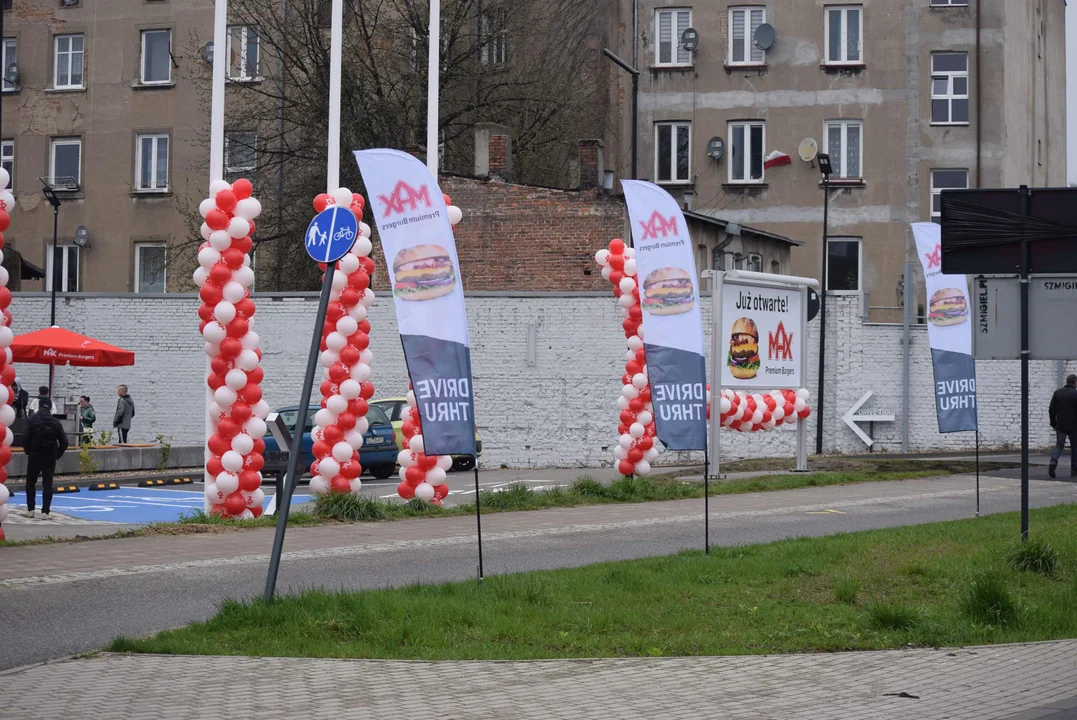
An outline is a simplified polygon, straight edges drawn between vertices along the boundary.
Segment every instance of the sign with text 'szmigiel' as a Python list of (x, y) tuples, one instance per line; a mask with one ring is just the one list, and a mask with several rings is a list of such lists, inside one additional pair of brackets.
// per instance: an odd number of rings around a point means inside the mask
[(725, 349), (725, 356), (721, 364), (720, 387), (767, 389), (798, 389), (804, 385), (802, 347), (801, 338), (797, 337), (803, 324), (802, 292), (799, 287), (780, 287), (728, 279), (722, 285), (722, 309), (720, 346)]
[(454, 239), (443, 194), (426, 166), (410, 155), (395, 150), (379, 149), (354, 152), (367, 189), (387, 265), (404, 353), (422, 423), (424, 447), (426, 455), (476, 454), (470, 350), (461, 276)]
[(644, 331), (643, 338), (656, 427), (659, 439), (671, 450), (706, 450), (706, 370), (697, 273), (694, 260), (694, 245), (690, 242), (685, 219), (675, 200), (662, 188), (647, 182), (626, 180), (622, 182), (631, 222)]

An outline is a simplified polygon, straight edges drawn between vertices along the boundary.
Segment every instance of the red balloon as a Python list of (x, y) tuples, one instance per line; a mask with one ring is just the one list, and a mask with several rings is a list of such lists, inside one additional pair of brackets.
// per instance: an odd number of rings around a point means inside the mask
[(231, 360), (238, 356), (242, 350), (242, 345), (238, 339), (231, 337), (225, 337), (220, 344), (220, 353), (222, 357)]
[(207, 226), (213, 231), (223, 230), (227, 228), (230, 220), (228, 214), (219, 209), (215, 208), (208, 213), (205, 219)]
[(255, 471), (245, 470), (239, 474), (239, 489), (248, 492), (252, 492), (258, 489), (261, 483), (261, 479), (259, 474)]
[[(258, 454), (259, 459), (262, 460), (261, 456), (265, 451), (265, 442), (263, 438), (254, 438), (253, 443), (253, 452)], [(259, 465), (259, 469), (261, 469), (262, 465)], [(263, 462), (264, 465), (264, 459)]]
[(332, 448), (331, 444), (322, 440), (320, 440), (313, 443), (312, 450), (314, 457), (320, 459), (330, 455)]
[(346, 307), (353, 307), (359, 303), (361, 299), (361, 295), (360, 291), (354, 288), (345, 286), (341, 291), (340, 296), (340, 303)]
[(630, 400), (629, 403), (629, 409), (634, 413), (638, 413), (644, 409), (645, 403), (641, 398), (637, 397)]
[(210, 366), (213, 373), (223, 376), (232, 368), (232, 364), (227, 359), (218, 356), (211, 359)]
[(794, 414), (795, 410), (795, 406), (793, 402), (787, 402), (784, 407), (784, 413), (786, 416), (790, 416)]
[(337, 416), (337, 424), (346, 431), (351, 430), (355, 427), (357, 420), (355, 416), (347, 411)]
[(234, 338), (241, 338), (246, 335), (249, 329), (249, 321), (241, 317), (235, 317), (226, 327), (227, 336)]
[(646, 356), (645, 351), (641, 346), (636, 352), (636, 359), (641, 365), (646, 364)]
[(239, 239), (233, 239), (232, 243), (232, 247), (238, 249), (245, 255), (249, 253), (253, 246), (253, 242), (250, 236), (254, 234), (255, 230), (255, 225), (254, 221), (248, 221), (250, 229), (248, 235)]
[(323, 437), (325, 441), (331, 445), (341, 442), (344, 438), (345, 433), (340, 427), (334, 424), (335, 425), (330, 425), (323, 429)]
[(332, 381), (339, 384), (350, 377), (349, 367), (341, 362), (335, 362), (329, 369), (329, 376)]
[(373, 275), (375, 271), (375, 264), (372, 258), (365, 256), (360, 258), (360, 264), (362, 269), (369, 275)]
[(207, 385), (211, 390), (215, 390), (221, 387), (225, 384), (225, 380), (223, 376), (215, 374), (211, 374), (207, 376)]
[(226, 497), (224, 505), (226, 512), (230, 515), (237, 515), (243, 512), (246, 507), (246, 501), (242, 494), (237, 490)]
[(409, 500), (413, 498), (415, 494), (414, 487), (405, 482), (402, 482), (398, 485), (397, 490), (398, 494), (402, 499)]
[(348, 412), (349, 412), (357, 417), (365, 417), (369, 408), (367, 401), (361, 398), (352, 399), (348, 404)]
[(768, 410), (773, 411), (777, 404), (775, 399), (770, 395), (768, 394), (764, 396), (764, 403)]
[(631, 360), (626, 363), (626, 373), (633, 375), (637, 374), (642, 372), (642, 364), (635, 360)]
[(341, 465), (341, 475), (349, 479), (355, 479), (361, 475), (362, 469), (360, 463), (353, 460), (349, 460), (342, 464)]
[(230, 441), (233, 438), (240, 432), (240, 427), (237, 422), (228, 417), (226, 417), (219, 420), (217, 428), (217, 433), (223, 438)]
[(238, 391), (239, 398), (252, 405), (258, 403), (262, 397), (262, 391), (259, 386), (248, 382), (244, 387)]
[(261, 367), (256, 366), (255, 369), (247, 372), (248, 383), (260, 384), (264, 378), (264, 372)]
[(220, 286), (208, 281), (199, 289), (199, 296), (203, 302), (213, 307), (223, 299), (223, 294)]
[(230, 450), (231, 448), (230, 442), (217, 433), (213, 433), (207, 442), (207, 446), (211, 453), (219, 456)]
[(762, 423), (766, 423), (770, 421), (773, 417), (771, 412), (771, 410), (764, 411), (762, 418)]
[(215, 197), (215, 202), (218, 208), (230, 214), (235, 209), (237, 202), (237, 198), (232, 189), (223, 189), (218, 192)]
[(359, 292), (360, 298), (370, 284), (370, 278), (367, 272), (361, 268), (361, 269), (349, 275), (349, 286)]
[(5, 232), (10, 225), (10, 217), (9, 213), (5, 210), (0, 210), (0, 232)]
[(312, 476), (318, 475), (318, 469), (319, 461), (315, 460), (310, 467), (310, 472)]
[(447, 482), (435, 487), (435, 494), (434, 496), (436, 500), (441, 500), (445, 498), (449, 493), (449, 488)]
[(12, 315), (8, 309), (3, 309), (2, 312), (4, 324), (6, 327), (10, 327), (12, 323)]
[(357, 214), (361, 216), (364, 206), (365, 208), (365, 200), (361, 195), (357, 193), (352, 193), (352, 207), (357, 209)]
[(256, 506), (249, 508), (254, 516), (256, 518), (260, 517), (263, 513), (263, 508), (260, 506)]
[(371, 327), (369, 320), (365, 319), (358, 323), (358, 331), (369, 334)]
[[(222, 253), (223, 266), (235, 270), (243, 266), (245, 254), (235, 247), (231, 247)], [(222, 263), (217, 263), (214, 268), (221, 266)]]
[(416, 427), (414, 423), (410, 421), (403, 422), (401, 427), (401, 431), (404, 437), (410, 439), (416, 432)]
[(628, 425), (632, 424), (635, 420), (635, 414), (629, 410), (621, 410), (619, 417), (622, 425)]
[(232, 185), (232, 191), (237, 199), (241, 200), (251, 197), (253, 190), (251, 182), (243, 177), (235, 181)]
[(260, 438), (255, 438), (255, 454), (245, 456), (244, 461), (244, 469), (259, 471), (264, 467), (265, 461), (262, 454), (265, 448), (265, 442)]
[(628, 433), (629, 428), (628, 424), (622, 423), (618, 425), (618, 434), (621, 435)]
[(624, 319), (621, 326), (629, 337), (636, 334), (640, 323), (638, 320), (634, 320), (630, 317)]
[(330, 380), (324, 380), (319, 387), (320, 389), (320, 393), (323, 397), (327, 397), (337, 393), (339, 389), (339, 386)]
[(628, 452), (627, 460), (634, 464), (639, 462), (643, 459), (644, 451), (638, 447), (632, 447)]
[(345, 367), (349, 368), (357, 364), (360, 359), (360, 350), (348, 344), (340, 351), (339, 356), (340, 361)]
[(237, 315), (241, 317), (248, 318), (252, 317), (255, 313), (256, 309), (254, 302), (248, 298), (245, 298), (235, 304)]
[(642, 308), (638, 305), (634, 305), (629, 308), (629, 318), (630, 318), (638, 322), (642, 320)]
[(322, 193), (315, 196), (313, 203), (314, 209), (319, 213), (323, 211), (331, 204), (335, 204), (335, 200), (329, 195), (325, 193)]
[(610, 282), (615, 285), (619, 286), (620, 281), (624, 276), (622, 272), (616, 269), (611, 272), (610, 277)]
[(240, 424), (244, 423), (252, 417), (252, 410), (249, 404), (238, 400), (232, 406), (230, 412), (231, 418)]
[(636, 441), (638, 447), (645, 451), (650, 449), (654, 446), (654, 441), (652, 437), (645, 435)]
[[(0, 369), (0, 379), (4, 386), (9, 386), (14, 382), (16, 374), (12, 365), (4, 365), (2, 369)], [(1, 358), (0, 362), (2, 362)]]
[(199, 308), (198, 313), (199, 318), (203, 321), (208, 321), (213, 319), (214, 306), (205, 303), (202, 303)]
[[(611, 254), (608, 259), (608, 264), (616, 271), (620, 271), (624, 269), (625, 257), (620, 254)], [(611, 273), (611, 281), (613, 279)]]
[(328, 303), (326, 316), (328, 320), (332, 321), (333, 323), (345, 315), (346, 311), (342, 304), (336, 301)]
[(413, 485), (421, 483), (425, 478), (426, 473), (423, 469), (416, 465), (408, 468), (405, 472), (405, 480)]
[(810, 416), (811, 411), (810, 407), (806, 407), (796, 415), (801, 419), (805, 419)]
[(206, 471), (210, 476), (215, 477), (224, 471), (221, 462), (221, 458), (217, 455), (213, 455), (206, 461)]
[(629, 476), (633, 475), (635, 471), (635, 467), (633, 463), (627, 460), (621, 460), (618, 465), (618, 470), (621, 474), (625, 476)]
[(608, 249), (611, 254), (618, 255), (623, 253), (625, 248), (624, 242), (620, 239), (614, 238), (616, 239), (611, 240), (608, 246)]
[(433, 469), (437, 464), (437, 456), (432, 456), (423, 454), (418, 457), (418, 465), (424, 472)]

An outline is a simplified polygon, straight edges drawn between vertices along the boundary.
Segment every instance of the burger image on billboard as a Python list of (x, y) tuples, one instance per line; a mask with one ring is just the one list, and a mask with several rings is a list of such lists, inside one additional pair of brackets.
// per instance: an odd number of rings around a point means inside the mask
[(692, 279), (688, 272), (679, 268), (667, 267), (654, 270), (644, 279), (643, 288), (642, 309), (653, 315), (670, 315), (688, 312), (694, 306), (695, 300)]
[(394, 279), (393, 294), (403, 300), (414, 301), (422, 301), (444, 296), (452, 292), (456, 282), (452, 261), (446, 249), (436, 244), (422, 244), (400, 250), (393, 261)]
[(968, 314), (967, 301), (965, 295), (961, 290), (954, 288), (945, 288), (937, 291), (932, 295), (929, 306), (928, 321), (937, 326), (945, 326), (961, 324), (967, 320)]
[(746, 316), (736, 319), (731, 332), (730, 347), (727, 364), (733, 377), (740, 379), (750, 379), (755, 377), (760, 367), (760, 361), (758, 349), (758, 330), (754, 321)]

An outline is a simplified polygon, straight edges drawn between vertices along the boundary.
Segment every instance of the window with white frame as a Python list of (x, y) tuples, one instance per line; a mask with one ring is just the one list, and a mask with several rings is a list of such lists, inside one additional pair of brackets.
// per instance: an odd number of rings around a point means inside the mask
[(764, 7), (734, 7), (729, 9), (729, 35), (727, 63), (731, 65), (746, 65), (763, 64), (765, 60), (765, 51), (755, 43), (754, 36), (758, 27), (766, 22), (766, 12)]
[(862, 168), (863, 154), (862, 131), (862, 120), (835, 120), (826, 122), (824, 136), (824, 153), (829, 155), (834, 171), (835, 177), (843, 179), (860, 179), (863, 175)]
[(141, 191), (154, 191), (163, 192), (168, 190), (169, 142), (168, 134), (141, 134), (136, 137), (136, 168), (135, 189)]
[(826, 64), (859, 64), (863, 62), (862, 41), (863, 6), (859, 5), (844, 5), (842, 6), (826, 6), (825, 11), (825, 33), (827, 45)]
[(503, 10), (495, 10), (482, 13), (479, 17), (480, 53), (480, 61), (484, 64), (503, 64), (507, 62), (507, 12)]
[(968, 0), (931, 0), (931, 7), (968, 7)]
[(141, 84), (167, 84), (171, 83), (172, 60), (171, 55), (171, 30), (167, 29), (143, 31), (141, 35)]
[(763, 262), (762, 255), (758, 253), (749, 253), (748, 255), (745, 269), (754, 272), (762, 272), (763, 266)]
[(166, 245), (162, 243), (141, 243), (135, 245), (135, 292), (140, 293), (164, 293), (166, 285)]
[(729, 146), (728, 177), (729, 183), (749, 183), (762, 182), (764, 178), (765, 123), (760, 121), (729, 122), (728, 130)]
[(81, 158), (82, 142), (81, 138), (53, 138), (50, 145), (50, 161), (49, 180), (50, 184), (60, 189), (71, 186), (72, 182), (81, 184)]
[(940, 52), (931, 54), (931, 123), (936, 124), (954, 124), (965, 125), (969, 123), (969, 89), (968, 54), (964, 52)]
[(46, 274), (46, 291), (51, 291), (55, 285), (57, 292), (76, 292), (80, 291), (79, 276), (79, 247), (72, 245), (58, 245), (54, 246), (50, 243), (48, 247)]
[(58, 89), (72, 89), (84, 87), (84, 43), (85, 39), (83, 34), (55, 35), (54, 42), (54, 79), (53, 88)]
[(658, 9), (655, 13), (655, 24), (658, 41), (655, 46), (656, 52), (655, 62), (657, 66), (683, 66), (692, 64), (692, 53), (682, 46), (680, 40), (684, 31), (691, 27), (691, 21), (692, 13), (691, 9)]
[(14, 192), (15, 188), (14, 157), (14, 143), (13, 139), (0, 141), (0, 166), (9, 173), (9, 190)]
[(259, 32), (257, 26), (231, 26), (228, 30), (227, 42), (229, 63), (228, 68), (229, 79), (236, 81), (248, 81), (258, 79), (260, 75), (260, 51)]
[(655, 178), (658, 183), (688, 183), (691, 179), (690, 149), (691, 145), (691, 122), (667, 122), (655, 124)]
[(827, 241), (827, 282), (827, 291), (840, 293), (853, 292), (859, 292), (861, 288), (861, 240), (857, 238), (829, 237)]
[(968, 189), (968, 169), (932, 169), (931, 174), (931, 207), (930, 220), (937, 223), (941, 221), (941, 191), (945, 189)]
[(7, 70), (13, 64), (17, 66), (17, 42), (15, 38), (3, 38), (2, 51), (0, 58), (2, 65), (0, 65), (0, 72), (3, 76), (2, 87), (3, 91), (8, 92), (15, 91), (18, 87), (17, 83), (9, 81)]
[(252, 132), (232, 132), (225, 135), (225, 153), (224, 162), (225, 180), (232, 182), (242, 177), (249, 179), (256, 169), (257, 161), (257, 135)]

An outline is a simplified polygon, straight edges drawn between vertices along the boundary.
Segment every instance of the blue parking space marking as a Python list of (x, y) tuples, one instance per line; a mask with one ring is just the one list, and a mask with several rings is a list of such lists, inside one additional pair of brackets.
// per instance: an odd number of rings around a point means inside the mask
[[(203, 492), (194, 491), (152, 488), (122, 487), (116, 490), (93, 492), (83, 491), (76, 494), (61, 494), (53, 496), (52, 505), (53, 512), (89, 520), (130, 524), (143, 524), (174, 521), (203, 507)], [(26, 510), (25, 492), (19, 491), (11, 495), (12, 510)], [(293, 498), (293, 505), (311, 500), (311, 496), (296, 494)], [(36, 508), (41, 508), (41, 493), (37, 492)], [(267, 497), (263, 506), (268, 507), (271, 498)]]

